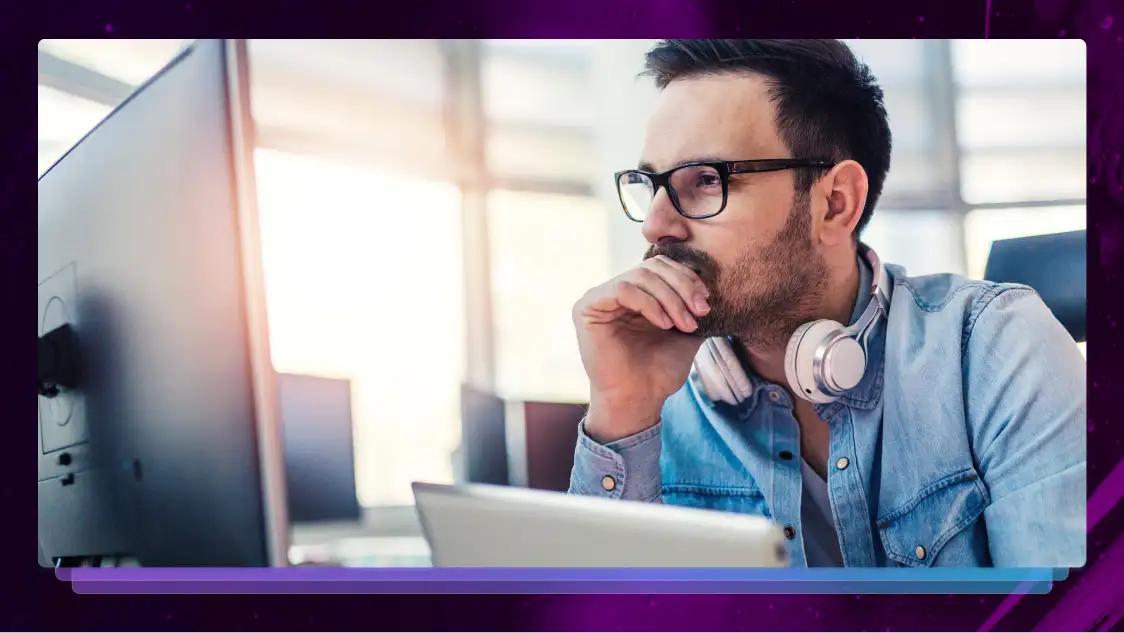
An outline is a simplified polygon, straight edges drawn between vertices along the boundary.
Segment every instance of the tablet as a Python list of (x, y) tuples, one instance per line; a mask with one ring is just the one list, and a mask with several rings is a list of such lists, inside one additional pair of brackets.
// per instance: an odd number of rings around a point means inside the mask
[(431, 549), (433, 565), (441, 567), (780, 567), (788, 565), (788, 549), (781, 528), (769, 520), (758, 516), (608, 499), (491, 485), (443, 485), (414, 482), (413, 489), (422, 529)]

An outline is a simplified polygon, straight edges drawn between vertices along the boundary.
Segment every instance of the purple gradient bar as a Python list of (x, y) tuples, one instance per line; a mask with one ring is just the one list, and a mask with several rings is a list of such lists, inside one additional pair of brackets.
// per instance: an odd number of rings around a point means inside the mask
[(855, 582), (914, 582), (921, 581), (947, 583), (1054, 581), (1054, 570), (1050, 568), (852, 568), (843, 569), (795, 568), (773, 569), (744, 568), (412, 568), (293, 567), (288, 568), (74, 568), (56, 570), (60, 579), (81, 582), (109, 581), (124, 582), (202, 581), (207, 582), (377, 581), (386, 582), (491, 582), (500, 581), (625, 582), (632, 581), (655, 582), (683, 581), (692, 582)]
[(273, 582), (229, 581), (167, 581), (153, 582), (79, 581), (71, 584), (75, 592), (81, 594), (232, 594), (251, 595), (274, 594), (321, 594), (344, 595), (370, 594), (487, 595), (585, 595), (592, 594), (635, 595), (694, 595), (717, 594), (789, 595), (798, 594), (833, 595), (868, 594), (945, 595), (951, 593), (985, 595), (1018, 592), (1028, 594), (1047, 594), (1051, 588), (1051, 582), (998, 583), (994, 582), (949, 585), (945, 582), (933, 581), (848, 583), (795, 581), (780, 583), (775, 581), (739, 582), (698, 581), (616, 582), (592, 581), (552, 582), (494, 581), (469, 583), (461, 581), (416, 581), (411, 583), (355, 581), (295, 581)]
[(230, 594), (577, 594), (600, 593), (627, 594), (901, 594), (975, 594), (1048, 593), (1059, 570), (1048, 569), (636, 569), (437, 568), (407, 569), (347, 568), (224, 569), (214, 568), (107, 568), (78, 568), (56, 571), (58, 578), (71, 581), (75, 592), (95, 594)]

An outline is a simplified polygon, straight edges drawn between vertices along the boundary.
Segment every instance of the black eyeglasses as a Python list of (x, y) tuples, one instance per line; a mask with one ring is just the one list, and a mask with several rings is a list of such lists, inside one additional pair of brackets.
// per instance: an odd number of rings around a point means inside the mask
[(761, 160), (722, 161), (687, 163), (661, 173), (653, 173), (641, 170), (627, 170), (615, 174), (617, 189), (622, 206), (627, 216), (637, 222), (642, 222), (648, 217), (655, 197), (660, 187), (666, 188), (670, 199), (679, 214), (690, 219), (703, 219), (716, 216), (724, 210), (727, 202), (730, 174), (773, 172), (798, 168), (831, 169), (836, 163), (823, 159), (765, 159)]

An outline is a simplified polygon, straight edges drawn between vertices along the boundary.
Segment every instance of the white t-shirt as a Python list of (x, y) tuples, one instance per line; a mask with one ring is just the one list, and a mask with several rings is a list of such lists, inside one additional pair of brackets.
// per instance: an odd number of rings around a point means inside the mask
[(801, 506), (802, 535), (808, 567), (843, 567), (841, 551), (832, 511), (827, 482), (817, 474), (807, 462), (802, 459), (803, 496)]

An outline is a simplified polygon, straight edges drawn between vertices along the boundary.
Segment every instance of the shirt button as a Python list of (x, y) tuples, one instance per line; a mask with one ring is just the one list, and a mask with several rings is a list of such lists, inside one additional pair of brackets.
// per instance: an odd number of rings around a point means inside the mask
[(793, 527), (787, 525), (782, 529), (786, 539), (791, 540), (795, 539), (795, 531)]
[(780, 396), (779, 392), (775, 391), (770, 391), (769, 393), (769, 397), (773, 402), (777, 402), (780, 400)]
[(836, 465), (837, 469), (841, 471), (846, 469), (849, 465), (849, 459), (845, 457), (840, 457), (837, 461)]
[(790, 451), (785, 450), (780, 452), (779, 455), (780, 459), (787, 461), (792, 460), (794, 456)]
[(604, 490), (609, 491), (613, 491), (616, 487), (616, 482), (615, 478), (609, 475), (605, 475), (601, 480), (601, 484)]
[(916, 557), (920, 560), (925, 560), (927, 554), (926, 550), (922, 545), (918, 545), (915, 550)]

